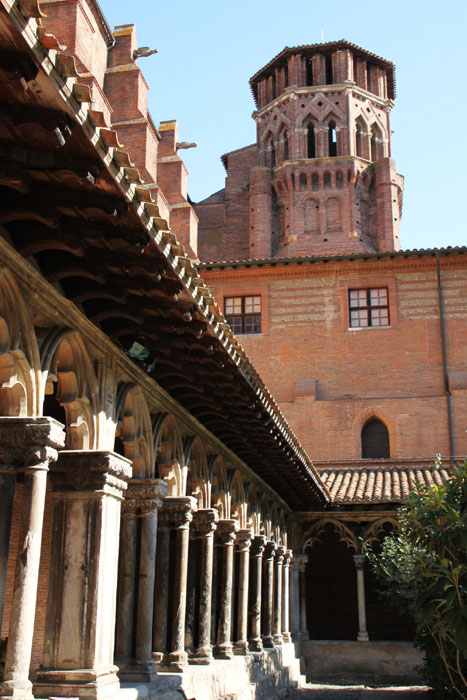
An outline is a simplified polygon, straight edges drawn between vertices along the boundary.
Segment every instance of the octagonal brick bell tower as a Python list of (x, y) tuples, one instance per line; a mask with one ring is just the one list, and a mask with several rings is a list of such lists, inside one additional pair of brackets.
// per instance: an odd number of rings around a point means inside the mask
[(395, 94), (394, 65), (387, 61), (346, 41), (342, 41), (285, 49), (251, 78), (250, 83), (257, 108), (253, 115), (257, 125), (258, 166), (251, 171), (249, 187), (249, 250), (251, 258), (264, 258), (388, 251), (399, 250), (399, 224), (402, 208), (403, 177), (397, 173), (391, 154), (390, 114)]

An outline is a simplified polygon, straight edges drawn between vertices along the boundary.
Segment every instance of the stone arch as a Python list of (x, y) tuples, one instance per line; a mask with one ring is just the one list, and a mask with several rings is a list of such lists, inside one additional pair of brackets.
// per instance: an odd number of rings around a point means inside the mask
[(182, 441), (177, 423), (174, 417), (166, 413), (152, 415), (153, 446), (155, 458), (155, 473), (157, 477), (165, 479), (168, 485), (168, 496), (180, 496), (185, 494), (185, 488), (183, 470), (184, 455)]
[(96, 449), (97, 441), (97, 416), (99, 409), (99, 396), (96, 375), (83, 339), (76, 330), (60, 328), (44, 328), (37, 331), (41, 361), (41, 379), (42, 413), (53, 417), (65, 424), (66, 439), (65, 449), (86, 450)]
[(210, 488), (207, 461), (203, 444), (200, 438), (190, 438), (191, 442), (188, 453), (185, 449), (185, 461), (187, 468), (187, 476), (186, 495), (192, 496), (197, 500), (198, 508), (205, 509), (210, 502)]
[(280, 535), (279, 544), (283, 545), (283, 546), (287, 547), (288, 543), (288, 535), (287, 518), (283, 510), (281, 508), (279, 515), (279, 527)]
[(254, 537), (255, 536), (260, 534), (261, 520), (261, 510), (258, 501), (258, 496), (254, 484), (251, 484), (245, 485), (245, 489), (247, 509), (247, 527), (251, 526)]
[(305, 532), (303, 536), (303, 552), (308, 548), (313, 547), (314, 543), (319, 540), (323, 532), (329, 527), (333, 529), (339, 536), (339, 540), (345, 543), (347, 547), (354, 550), (356, 554), (359, 550), (359, 544), (358, 537), (350, 527), (341, 521), (329, 517), (327, 518), (323, 518), (317, 521), (309, 528)]
[(261, 502), (261, 517), (260, 534), (263, 534), (267, 540), (271, 540), (273, 537), (273, 530), (272, 511), (271, 513), (272, 506), (272, 502), (263, 495), (262, 494), (260, 504)]
[(140, 479), (152, 479), (155, 475), (155, 468), (154, 449), (151, 420), (147, 404), (141, 388), (132, 384), (121, 384), (118, 388), (116, 417), (117, 421), (116, 438), (123, 447), (124, 456), (132, 461), (133, 477)]
[(229, 518), (230, 512), (228, 493), (227, 476), (224, 462), (222, 456), (214, 455), (209, 461), (209, 473), (211, 485), (211, 502), (210, 507), (217, 509), (219, 514), (219, 519), (225, 519)]
[(28, 312), (20, 291), (8, 272), (5, 268), (0, 268), (0, 415), (9, 416), (34, 416), (40, 413), (39, 394), (40, 361), (38, 347), (31, 317)]
[(371, 136), (370, 147), (371, 151), (370, 155), (370, 159), (373, 163), (384, 157), (384, 140), (383, 131), (380, 125), (376, 119), (370, 126), (370, 132)]
[(247, 526), (247, 506), (244, 483), (239, 471), (233, 471), (230, 475), (230, 501), (231, 515), (230, 517), (237, 520), (240, 528), (245, 529)]
[(367, 159), (369, 155), (368, 150), (368, 127), (366, 119), (362, 113), (355, 119), (355, 155), (362, 158)]

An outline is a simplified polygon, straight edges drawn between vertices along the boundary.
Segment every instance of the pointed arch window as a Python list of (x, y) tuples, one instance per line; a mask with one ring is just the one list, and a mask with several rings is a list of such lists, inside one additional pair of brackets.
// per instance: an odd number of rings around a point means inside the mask
[(371, 126), (371, 161), (374, 162), (383, 157), (382, 148), (382, 133), (380, 127), (376, 123)]
[(316, 152), (315, 135), (314, 126), (312, 122), (309, 122), (307, 129), (307, 158), (316, 158)]
[(363, 427), (361, 434), (361, 447), (363, 459), (385, 459), (390, 458), (390, 445), (389, 432), (385, 424), (380, 420), (376, 418), (371, 418)]
[(364, 137), (366, 130), (365, 125), (363, 121), (360, 117), (356, 121), (356, 153), (357, 157), (365, 158), (364, 149)]
[(329, 157), (333, 157), (337, 156), (337, 141), (336, 124), (332, 119), (328, 124), (328, 153)]

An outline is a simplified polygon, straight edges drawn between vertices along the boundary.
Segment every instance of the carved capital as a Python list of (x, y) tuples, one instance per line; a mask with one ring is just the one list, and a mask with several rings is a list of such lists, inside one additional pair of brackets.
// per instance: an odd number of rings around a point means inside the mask
[(138, 503), (137, 499), (125, 497), (122, 503), (122, 509), (121, 513), (123, 518), (128, 518), (128, 519), (137, 517), (138, 509)]
[(287, 549), (284, 554), (284, 563), (283, 561), (284, 566), (289, 566), (293, 561), (293, 552), (291, 549)]
[(298, 571), (302, 573), (303, 572), (305, 572), (307, 563), (308, 561), (308, 556), (304, 554), (299, 554), (294, 556), (294, 560), (297, 566)]
[(366, 556), (363, 554), (357, 554), (353, 556), (354, 563), (358, 571), (364, 568), (366, 561)]
[(250, 549), (252, 537), (252, 529), (241, 529), (237, 532), (236, 539), (236, 547), (239, 552), (248, 552)]
[(132, 479), (128, 485), (128, 490), (125, 498), (136, 502), (136, 506), (142, 517), (153, 515), (162, 507), (163, 500), (167, 494), (167, 485), (165, 481), (161, 479)]
[(284, 556), (287, 550), (286, 549), (283, 545), (279, 545), (276, 549), (275, 554), (275, 560), (276, 564), (281, 565), (282, 565), (284, 560)]
[(65, 436), (63, 425), (54, 419), (47, 417), (32, 418), (2, 417), (0, 421), (0, 471), (24, 471), (29, 469), (36, 470), (47, 470), (50, 463), (56, 461), (58, 456), (58, 450), (65, 445)]
[(198, 509), (193, 516), (193, 529), (195, 537), (206, 537), (212, 534), (216, 529), (219, 518), (217, 509)]
[(132, 473), (131, 462), (127, 459), (111, 451), (64, 450), (60, 452), (56, 463), (51, 471), (51, 481), (55, 492), (67, 493), (84, 492), (99, 492), (115, 497), (122, 498)]
[(168, 496), (163, 499), (163, 504), (159, 514), (159, 519), (162, 526), (178, 529), (187, 529), (193, 518), (193, 513), (197, 508), (196, 500), (191, 497), (176, 497)]
[(234, 544), (236, 537), (236, 533), (238, 529), (238, 521), (233, 519), (224, 519), (219, 521), (217, 528), (217, 532), (219, 539), (220, 544), (223, 546), (230, 546)]
[(266, 539), (263, 535), (258, 535), (252, 538), (250, 551), (250, 555), (256, 557), (260, 557), (263, 555)]
[(269, 541), (265, 543), (263, 559), (268, 560), (272, 560), (274, 557), (277, 546), (275, 542), (271, 541)]

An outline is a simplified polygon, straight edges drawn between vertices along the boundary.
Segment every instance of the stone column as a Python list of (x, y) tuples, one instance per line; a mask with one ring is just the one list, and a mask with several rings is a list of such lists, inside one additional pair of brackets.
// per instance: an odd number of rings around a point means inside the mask
[[(153, 638), (154, 594), (158, 512), (167, 493), (167, 483), (160, 479), (131, 479), (123, 507), (122, 527), (127, 533), (122, 532), (120, 555), (120, 582), (119, 601), (123, 606), (118, 608), (118, 618), (117, 641), (122, 640), (126, 655), (122, 657), (117, 655), (122, 680), (150, 682), (156, 678), (157, 674), (152, 654)], [(137, 542), (136, 537), (136, 518), (141, 519), (139, 569), (138, 580), (135, 579), (136, 563), (135, 558)], [(133, 649), (133, 630), (135, 630), (135, 644)]]
[(111, 451), (67, 451), (61, 452), (51, 475), (54, 492), (54, 523), (51, 560), (54, 564), (50, 574), (45, 635), (44, 666), (37, 674), (34, 693), (40, 697), (70, 695), (97, 700), (119, 692), (118, 668), (114, 664), (114, 647), (121, 502), (132, 472), (130, 461)]
[(2, 465), (0, 468), (0, 501), (1, 505), (0, 526), (0, 630), (3, 614), (3, 610), (6, 587), (6, 583), (8, 559), (11, 525), (16, 475), (14, 468)]
[(290, 577), (290, 623), (292, 640), (295, 642), (300, 642), (300, 618), (299, 611), (300, 607), (299, 590), (299, 575), (297, 557), (294, 555), (291, 565), (290, 572), (291, 576)]
[(213, 560), (214, 534), (217, 527), (218, 513), (216, 509), (200, 509), (194, 514), (193, 525), (195, 536), (199, 538), (201, 551), (200, 574), (199, 619), (197, 649), (190, 661), (197, 664), (209, 664), (213, 659), (211, 640), (211, 615)]
[(368, 642), (369, 638), (366, 626), (366, 616), (365, 593), (364, 573), (365, 555), (361, 554), (358, 554), (353, 557), (357, 572), (357, 588), (358, 610), (359, 628), (357, 640), (361, 642)]
[(283, 566), (284, 556), (286, 552), (286, 548), (282, 545), (277, 547), (274, 560), (275, 575), (274, 596), (273, 627), (273, 634), (274, 644), (279, 645), (283, 644), (282, 629), (282, 594)]
[(185, 629), (186, 595), (189, 541), (189, 526), (193, 516), (193, 512), (196, 508), (196, 500), (191, 497), (165, 497), (164, 506), (159, 516), (163, 522), (169, 522), (171, 528), (175, 533), (175, 541), (171, 556), (173, 563), (173, 586), (171, 592), (172, 597), (171, 644), (167, 659), (169, 668), (175, 671), (182, 671), (188, 662), (188, 656), (185, 650)]
[(273, 592), (274, 570), (274, 556), (277, 544), (271, 541), (266, 543), (263, 556), (264, 572), (263, 590), (262, 611), (262, 631), (263, 647), (268, 648), (273, 648), (274, 642), (272, 631), (273, 615)]
[(233, 548), (239, 523), (234, 519), (219, 520), (217, 531), (219, 539), (221, 560), (220, 593), (220, 599), (219, 622), (216, 647), (215, 652), (216, 657), (222, 659), (233, 659), (233, 648), (231, 640), (232, 600), (233, 572)]
[(252, 533), (251, 529), (243, 529), (238, 531), (236, 539), (237, 550), (239, 555), (238, 592), (237, 627), (237, 639), (234, 645), (234, 654), (242, 655), (247, 653), (248, 649), (247, 633), (248, 615), (249, 572), (249, 552), (251, 543)]
[(300, 603), (299, 608), (300, 630), (300, 635), (301, 641), (309, 640), (309, 633), (307, 623), (306, 596), (306, 566), (308, 559), (307, 555), (302, 554), (296, 557), (297, 558), (299, 578), (299, 599)]
[(262, 572), (263, 564), (262, 560), (265, 543), (265, 536), (259, 535), (253, 538), (251, 545), (250, 554), (252, 573), (252, 586), (250, 607), (251, 621), (251, 635), (249, 641), (249, 647), (251, 651), (261, 652), (263, 648), (261, 633), (261, 617), (262, 585)]
[(170, 550), (170, 520), (163, 517), (163, 512), (167, 507), (164, 500), (159, 516), (158, 539), (157, 548), (154, 608), (153, 651), (153, 658), (158, 666), (164, 666), (166, 660), (169, 606), (169, 572)]
[(117, 608), (115, 658), (121, 672), (131, 663), (133, 655), (133, 634), (134, 614), (136, 590), (135, 585), (135, 573), (137, 566), (137, 516), (138, 506), (135, 498), (130, 498), (127, 493), (121, 507), (121, 529), (120, 536)]
[[(32, 684), (29, 679), (29, 670), (33, 638), (36, 600), (42, 538), (42, 531), (48, 467), (57, 459), (59, 448), (63, 447), (65, 440), (63, 426), (53, 419), (45, 417), (35, 418), (12, 418), (0, 418), (0, 470), (4, 473), (14, 470), (25, 473), (24, 496), (14, 591), (10, 615), (10, 625), (3, 681), (0, 685), (0, 698), (32, 698)], [(6, 503), (5, 512), (2, 507), (3, 535), (9, 534), (11, 511), (11, 501)]]
[(290, 632), (289, 614), (290, 604), (290, 564), (292, 557), (292, 551), (287, 549), (284, 555), (282, 574), (283, 572), (282, 585), (282, 611), (281, 630), (284, 643), (292, 642), (292, 638)]

